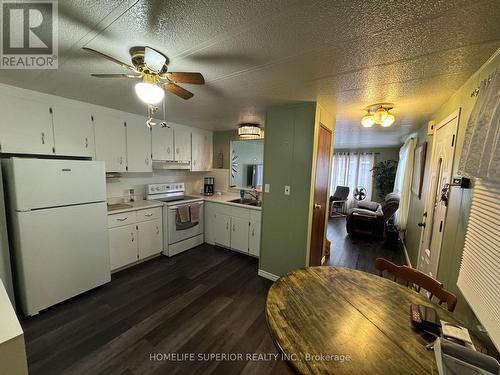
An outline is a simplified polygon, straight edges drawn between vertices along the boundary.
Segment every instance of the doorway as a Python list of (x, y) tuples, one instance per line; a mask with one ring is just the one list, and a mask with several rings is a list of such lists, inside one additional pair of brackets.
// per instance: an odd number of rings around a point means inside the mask
[(323, 248), (326, 236), (326, 217), (328, 209), (328, 191), (329, 183), (330, 163), (332, 136), (332, 132), (327, 128), (320, 124), (318, 140), (317, 159), (314, 190), (313, 211), (311, 234), (311, 241), (309, 261), (309, 266), (317, 266), (321, 265), (323, 254)]
[(442, 192), (446, 185), (450, 183), (452, 178), (453, 165), (456, 143), (456, 134), (458, 125), (460, 109), (453, 113), (437, 125), (434, 132), (432, 150), (430, 162), (430, 177), (426, 189), (426, 200), (422, 223), (421, 241), (419, 250), (418, 265), (419, 269), (433, 277), (437, 276), (442, 241), (446, 219), (447, 207), (446, 199), (442, 199)]

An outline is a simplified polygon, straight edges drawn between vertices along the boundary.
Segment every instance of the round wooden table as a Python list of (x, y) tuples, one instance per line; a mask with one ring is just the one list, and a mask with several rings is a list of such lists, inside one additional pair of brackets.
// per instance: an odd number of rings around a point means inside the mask
[(310, 267), (291, 272), (278, 279), (269, 290), (266, 305), (266, 316), (271, 336), (287, 361), (296, 372), (306, 374), (437, 374), (434, 352), (426, 349), (427, 340), (416, 330), (412, 327), (410, 320), (410, 303), (432, 306), (436, 310), (440, 319), (457, 323), (450, 313), (421, 295), (388, 279), (356, 270), (330, 267)]

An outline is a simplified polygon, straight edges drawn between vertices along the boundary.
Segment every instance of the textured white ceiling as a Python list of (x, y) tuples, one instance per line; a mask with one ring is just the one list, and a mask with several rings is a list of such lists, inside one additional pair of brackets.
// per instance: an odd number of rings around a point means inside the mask
[[(335, 109), (337, 118), (336, 147), (398, 146), (401, 136), (417, 128), (475, 71), (500, 47), (500, 7), (497, 0), (477, 1), (396, 0), (388, 1), (351, 0), (339, 1), (267, 0), (197, 1), (97, 0), (87, 1), (60, 1), (60, 68), (55, 71), (0, 71), (1, 82), (143, 114), (145, 110), (135, 95), (132, 80), (100, 80), (90, 77), (90, 73), (122, 72), (120, 67), (81, 50), (81, 46), (88, 46), (129, 62), (128, 48), (135, 45), (149, 45), (165, 53), (170, 59), (170, 71), (198, 71), (204, 74), (207, 84), (203, 86), (183, 85), (195, 93), (194, 99), (185, 101), (167, 93), (167, 120), (214, 130), (236, 128), (237, 123), (249, 119), (263, 119), (267, 106), (296, 101), (318, 101), (328, 108)], [(396, 124), (390, 129), (363, 129), (358, 122), (366, 105), (381, 101), (395, 103)]]

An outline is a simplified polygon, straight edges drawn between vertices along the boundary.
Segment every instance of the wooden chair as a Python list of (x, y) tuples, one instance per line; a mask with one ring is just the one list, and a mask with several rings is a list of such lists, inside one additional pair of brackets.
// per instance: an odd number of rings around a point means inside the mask
[(383, 272), (385, 271), (393, 275), (393, 280), (396, 281), (399, 279), (406, 281), (406, 286), (415, 288), (418, 293), (422, 288), (429, 293), (429, 298), (431, 301), (434, 296), (439, 300), (439, 305), (445, 302), (449, 311), (453, 312), (457, 303), (457, 299), (455, 295), (445, 289), (444, 288), (442, 283), (428, 275), (418, 270), (405, 265), (399, 266), (383, 258), (377, 258), (375, 262), (375, 268), (379, 271), (379, 275), (383, 278)]

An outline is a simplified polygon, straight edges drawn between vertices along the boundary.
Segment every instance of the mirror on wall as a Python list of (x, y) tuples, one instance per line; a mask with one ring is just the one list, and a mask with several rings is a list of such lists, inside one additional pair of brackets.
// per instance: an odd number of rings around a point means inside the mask
[(230, 186), (234, 188), (250, 188), (261, 189), (263, 182), (263, 164), (264, 142), (263, 140), (233, 140), (231, 144), (230, 171)]

